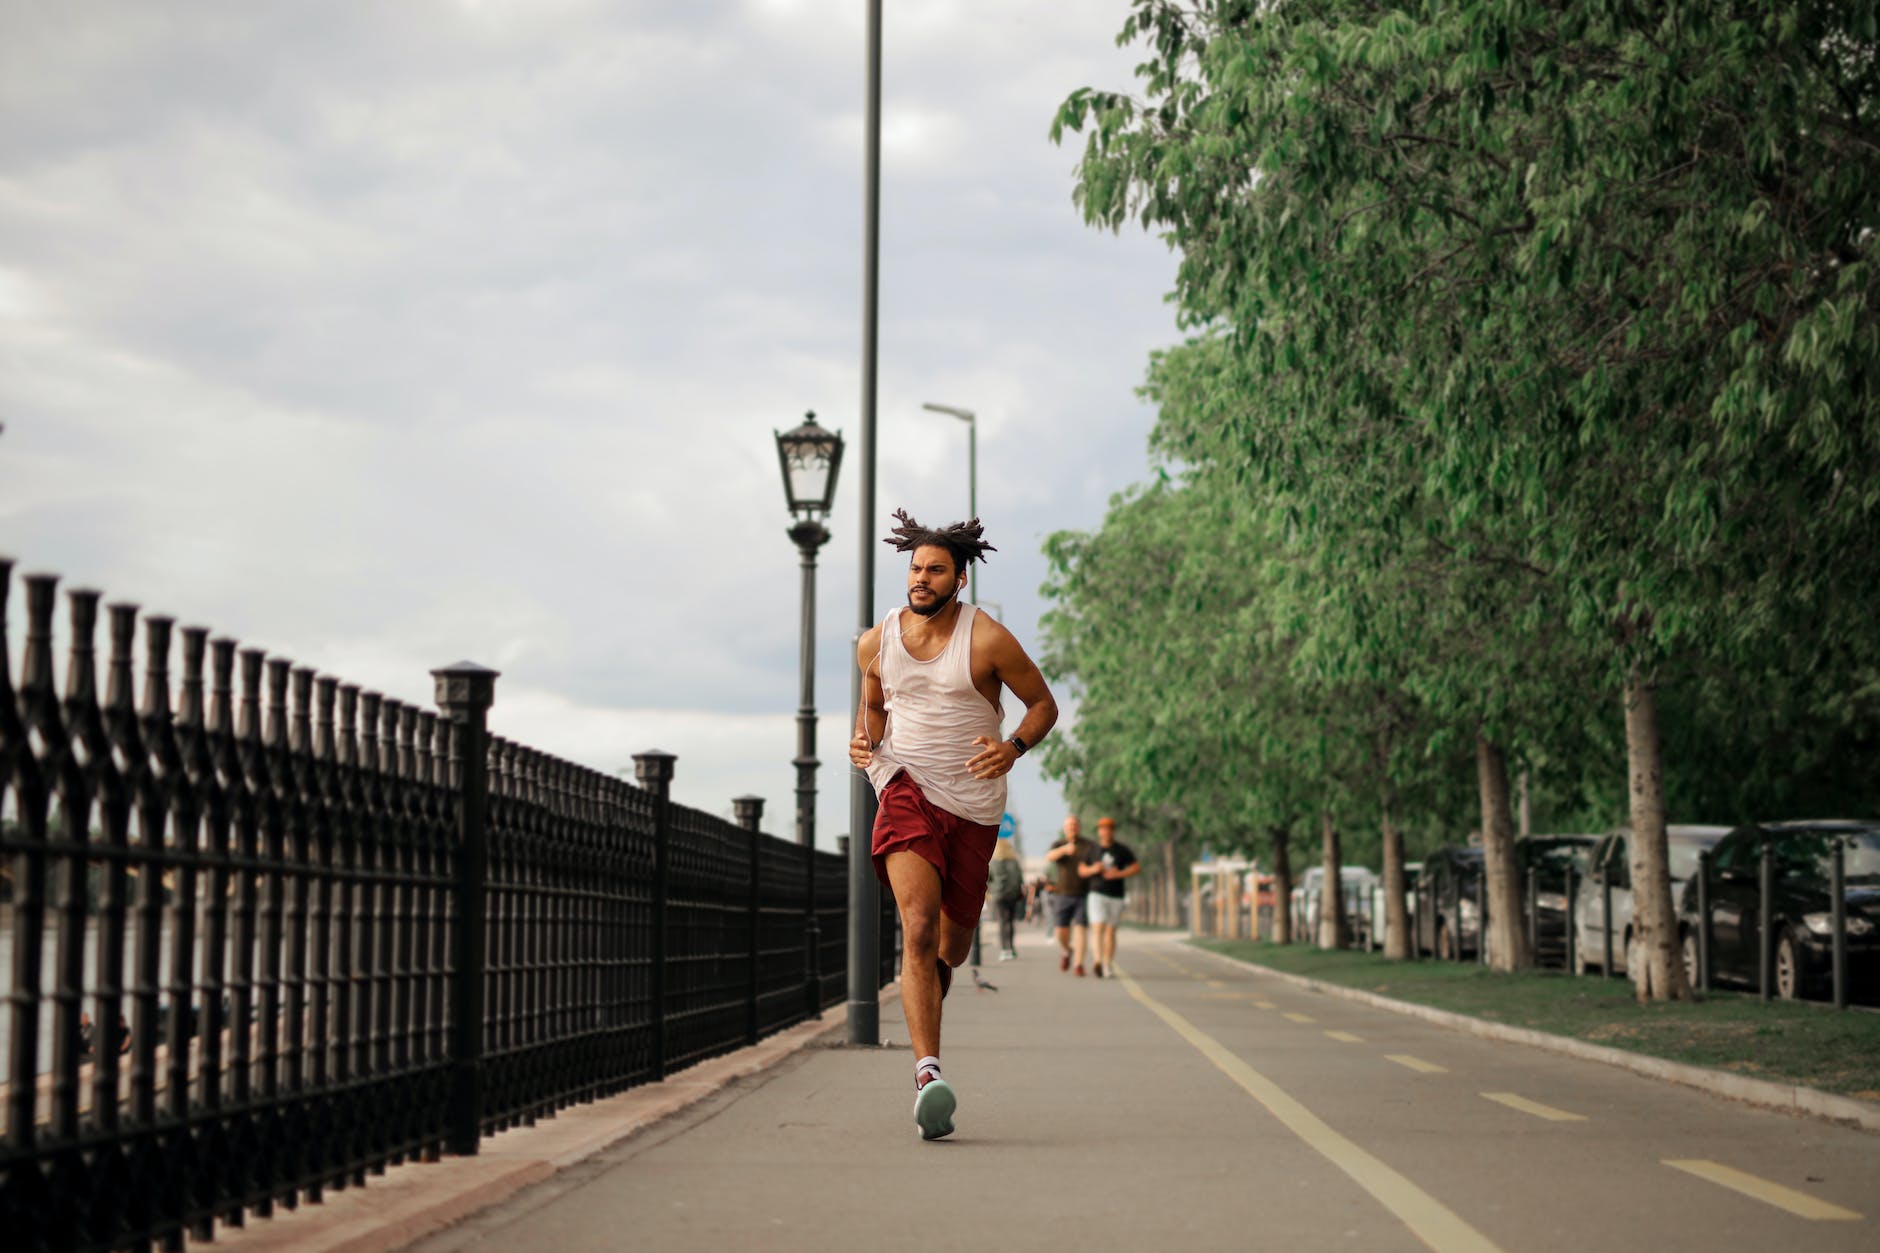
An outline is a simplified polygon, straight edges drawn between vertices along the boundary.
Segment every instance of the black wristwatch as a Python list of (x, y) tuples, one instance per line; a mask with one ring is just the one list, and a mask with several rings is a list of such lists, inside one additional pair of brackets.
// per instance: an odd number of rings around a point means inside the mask
[(1027, 751), (1028, 746), (1024, 740), (1019, 736), (1015, 734), (1007, 740), (1017, 749), (1018, 755), (1022, 756)]

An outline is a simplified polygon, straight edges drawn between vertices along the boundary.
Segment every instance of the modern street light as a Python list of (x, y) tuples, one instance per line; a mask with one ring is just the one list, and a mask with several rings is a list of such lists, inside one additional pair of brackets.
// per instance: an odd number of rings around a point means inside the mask
[[(874, 611), (876, 474), (882, 44), (883, 0), (868, 0), (866, 26), (863, 197), (862, 333), (860, 371), (859, 481), (857, 488), (857, 624), (852, 646), (872, 627)], [(879, 992), (881, 981), (879, 890), (872, 866), (871, 845), (877, 798), (865, 773), (851, 768), (849, 796), (847, 1015), (847, 1039), (850, 1046), (879, 1046)], [(853, 720), (862, 708), (861, 668), (852, 664), (849, 713)]]
[[(976, 416), (973, 411), (955, 406), (929, 402), (922, 405), (924, 409), (954, 417), (967, 423), (969, 431), (969, 518), (977, 518), (976, 493)], [(969, 601), (977, 606), (977, 578), (969, 587)]]
[[(976, 418), (974, 411), (956, 406), (927, 402), (922, 405), (926, 410), (951, 416), (967, 423), (969, 432), (969, 518), (977, 519), (976, 496)], [(982, 945), (979, 921), (976, 917), (969, 963), (976, 968), (981, 964)], [(978, 580), (976, 576), (969, 585), (969, 601), (977, 607)]]
[(775, 434), (788, 507), (796, 520), (787, 532), (801, 553), (800, 701), (798, 714), (797, 785), (797, 842), (805, 846), (813, 845), (816, 793), (814, 666), (815, 622), (815, 572), (817, 551), (831, 536), (822, 521), (832, 506), (844, 444), (840, 434), (818, 426), (812, 411), (798, 427)]

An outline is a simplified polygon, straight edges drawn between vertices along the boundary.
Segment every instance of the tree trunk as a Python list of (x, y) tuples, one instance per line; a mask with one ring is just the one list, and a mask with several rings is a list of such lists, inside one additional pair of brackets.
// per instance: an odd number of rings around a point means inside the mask
[(1515, 852), (1509, 781), (1505, 756), (1500, 747), (1478, 734), (1477, 749), (1478, 773), (1490, 927), (1478, 936), (1478, 942), (1487, 942), (1492, 968), (1504, 971), (1526, 969), (1533, 965), (1521, 904), (1522, 894), (1521, 874)]
[(1662, 750), (1654, 689), (1635, 664), (1627, 679), (1625, 699), (1631, 829), (1629, 856), (1634, 899), (1634, 933), (1642, 959), (1636, 971), (1627, 964), (1639, 1002), (1688, 999), (1671, 898), (1662, 767)]
[(1394, 821), (1394, 795), (1387, 784), (1382, 809), (1382, 861), (1385, 909), (1384, 926), (1384, 956), (1390, 960), (1407, 960), (1411, 955), (1403, 838)]
[(1321, 888), (1318, 946), (1323, 949), (1338, 949), (1344, 947), (1347, 935), (1343, 912), (1342, 873), (1342, 859), (1339, 832), (1328, 810), (1322, 816), (1323, 878)]
[(1292, 942), (1290, 895), (1292, 880), (1290, 861), (1290, 830), (1284, 826), (1275, 826), (1270, 829), (1274, 855), (1274, 880), (1273, 943), (1285, 945)]

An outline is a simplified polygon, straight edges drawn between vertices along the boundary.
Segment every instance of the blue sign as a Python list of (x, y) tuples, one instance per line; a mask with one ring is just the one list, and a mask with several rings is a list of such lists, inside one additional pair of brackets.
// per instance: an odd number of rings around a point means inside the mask
[(1009, 811), (1002, 814), (999, 826), (998, 838), (1005, 839), (1013, 838), (1016, 831), (1016, 819)]

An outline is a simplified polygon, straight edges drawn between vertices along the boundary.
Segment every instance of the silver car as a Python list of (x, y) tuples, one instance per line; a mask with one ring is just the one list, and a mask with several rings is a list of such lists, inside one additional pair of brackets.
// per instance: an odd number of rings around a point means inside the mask
[[(1630, 877), (1629, 828), (1620, 828), (1601, 837), (1590, 858), (1592, 876), (1575, 887), (1572, 965), (1575, 974), (1602, 968), (1605, 960), (1604, 911), (1605, 894), (1598, 877), (1603, 871), (1611, 885), (1613, 965), (1615, 975), (1635, 968), (1634, 903)], [(1675, 907), (1684, 883), (1697, 873), (1699, 854), (1715, 845), (1731, 828), (1725, 826), (1676, 824), (1666, 826), (1673, 903)]]

